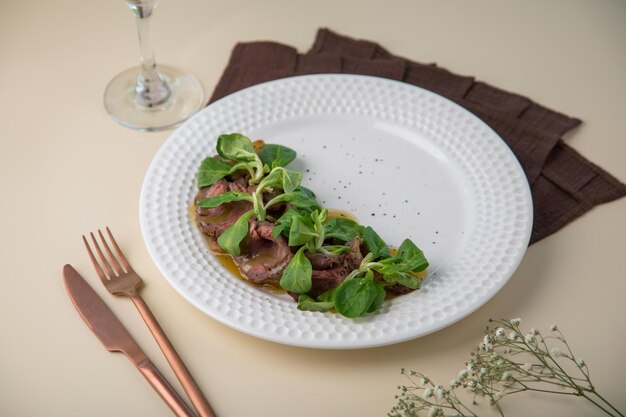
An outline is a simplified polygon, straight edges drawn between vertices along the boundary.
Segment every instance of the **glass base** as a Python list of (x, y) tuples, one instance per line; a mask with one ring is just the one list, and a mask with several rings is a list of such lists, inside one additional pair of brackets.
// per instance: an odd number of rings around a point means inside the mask
[(141, 67), (134, 67), (124, 71), (113, 78), (106, 88), (104, 96), (104, 105), (106, 110), (115, 121), (126, 127), (142, 131), (154, 131), (170, 129), (179, 125), (199, 110), (204, 104), (204, 95), (202, 87), (198, 80), (191, 74), (166, 65), (157, 65), (157, 71), (170, 88), (171, 92), (170, 96), (161, 104), (150, 107), (141, 106), (138, 102), (136, 90), (137, 80), (141, 73)]

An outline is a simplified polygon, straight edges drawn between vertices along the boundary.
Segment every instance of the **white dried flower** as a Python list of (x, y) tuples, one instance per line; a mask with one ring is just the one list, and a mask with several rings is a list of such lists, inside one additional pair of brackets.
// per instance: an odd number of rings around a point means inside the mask
[(531, 333), (530, 333), (526, 335), (525, 338), (526, 343), (531, 344), (533, 344), (535, 341), (535, 335)]
[(459, 381), (456, 379), (454, 379), (450, 381), (450, 387), (453, 389), (459, 386)]
[(505, 335), (505, 329), (501, 327), (500, 327), (496, 330), (495, 334), (497, 337), (501, 337)]
[(421, 385), (427, 385), (430, 381), (428, 377), (422, 377), (420, 380)]
[(581, 358), (579, 358), (576, 360), (576, 364), (580, 367), (581, 367), (581, 368), (585, 366), (585, 361)]
[(485, 335), (483, 340), (483, 344), (487, 345), (488, 344), (491, 342), (491, 337), (490, 339), (489, 335)]
[(474, 371), (476, 366), (474, 362), (469, 362), (466, 368), (466, 369), (468, 373), (472, 372)]
[(515, 318), (510, 320), (511, 324), (515, 326), (519, 326), (521, 323), (521, 319), (519, 318)]
[(550, 351), (551, 355), (555, 357), (559, 357), (563, 356), (563, 354), (559, 348), (555, 347), (552, 347)]
[(437, 398), (441, 399), (444, 397), (445, 391), (442, 385), (438, 385), (435, 392), (437, 397)]
[(441, 415), (442, 409), (438, 406), (434, 406), (430, 408), (429, 413), (429, 417), (436, 417)]
[(530, 333), (532, 333), (534, 335), (538, 335), (540, 334), (539, 330), (535, 328), (531, 328)]
[(491, 343), (487, 343), (489, 344), (484, 345), (484, 350), (487, 352), (489, 352), (493, 350), (493, 345)]
[(516, 332), (510, 332), (508, 337), (509, 339), (514, 341), (515, 340), (519, 337), (518, 336)]
[(463, 380), (464, 379), (468, 376), (468, 371), (465, 369), (464, 369), (460, 371), (458, 375), (459, 379)]
[(475, 381), (470, 379), (470, 380), (467, 381), (467, 383), (468, 387), (472, 388), (475, 387), (476, 383)]
[(488, 372), (489, 371), (485, 368), (481, 368), (480, 370), (480, 374), (482, 375), (486, 375)]
[(432, 397), (433, 393), (433, 392), (432, 388), (428, 388), (424, 390), (423, 394), (423, 398), (428, 398)]
[(550, 326), (550, 330), (553, 332), (555, 332), (559, 329), (558, 328), (556, 324), (554, 324)]
[(506, 371), (502, 374), (502, 378), (500, 378), (504, 381), (508, 381), (512, 379), (512, 373), (510, 371)]

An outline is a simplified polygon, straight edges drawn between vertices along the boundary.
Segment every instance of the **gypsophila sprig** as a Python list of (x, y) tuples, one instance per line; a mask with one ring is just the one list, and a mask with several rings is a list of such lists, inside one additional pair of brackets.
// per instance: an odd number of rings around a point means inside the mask
[[(589, 369), (584, 360), (576, 357), (557, 325), (551, 325), (549, 333), (545, 335), (535, 328), (525, 333), (520, 329), (521, 319), (517, 318), (510, 320), (489, 320), (494, 327), (488, 326), (482, 341), (471, 355), (469, 360), (447, 387), (436, 384), (427, 376), (419, 372), (401, 370), (410, 383), (399, 387), (400, 394), (396, 396), (397, 403), (387, 415), (391, 417), (446, 416), (477, 417), (476, 411), (472, 407), (483, 401), (492, 406), (504, 417), (504, 412), (500, 403), (506, 396), (528, 391), (580, 397), (593, 404), (608, 415), (616, 417), (625, 415), (598, 393), (590, 378)], [(463, 402), (460, 398), (469, 398)]]

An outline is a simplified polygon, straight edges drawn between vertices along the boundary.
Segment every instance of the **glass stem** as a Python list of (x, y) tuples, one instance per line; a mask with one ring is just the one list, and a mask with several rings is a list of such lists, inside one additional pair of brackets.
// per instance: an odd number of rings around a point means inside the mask
[(141, 57), (141, 73), (137, 80), (135, 88), (136, 94), (135, 100), (141, 106), (150, 108), (158, 106), (164, 103), (169, 97), (171, 93), (167, 84), (158, 72), (151, 43), (150, 28), (151, 17), (154, 9), (154, 5), (139, 5), (131, 8), (136, 19), (138, 31), (139, 42)]

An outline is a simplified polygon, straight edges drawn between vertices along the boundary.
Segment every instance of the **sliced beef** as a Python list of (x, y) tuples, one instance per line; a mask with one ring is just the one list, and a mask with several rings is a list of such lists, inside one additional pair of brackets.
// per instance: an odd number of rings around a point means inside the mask
[(312, 297), (316, 297), (324, 292), (340, 285), (350, 272), (358, 268), (363, 258), (361, 251), (360, 252), (361, 239), (357, 236), (352, 242), (345, 244), (351, 247), (351, 251), (336, 256), (320, 254), (321, 253), (312, 254), (307, 256), (311, 262), (313, 268), (312, 275), (312, 281), (313, 285), (311, 291), (307, 294)]
[(410, 288), (400, 284), (393, 284), (395, 285), (391, 285), (386, 288), (387, 292), (388, 292), (395, 295), (403, 295), (415, 291), (415, 289)]
[(234, 259), (242, 274), (251, 281), (258, 283), (272, 283), (277, 284), (281, 277), (287, 265), (293, 256), (285, 238), (281, 235), (276, 238), (272, 237), (272, 230), (275, 225), (274, 223), (252, 219), (250, 222), (249, 233), (245, 245), (244, 254)]
[(198, 207), (199, 202), (205, 199), (219, 195), (229, 191), (249, 192), (246, 179), (241, 177), (234, 180), (223, 179), (210, 186), (201, 188), (198, 192), (195, 198), (196, 208), (196, 222), (200, 230), (203, 232), (213, 241), (231, 225), (243, 214), (252, 209), (252, 203), (245, 201), (239, 201), (226, 203), (214, 208), (202, 208)]

